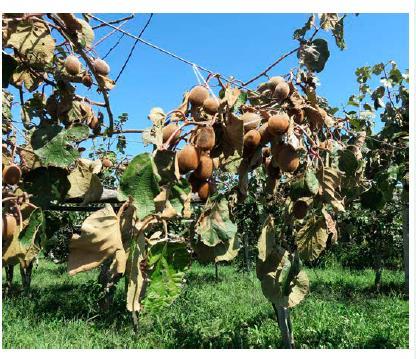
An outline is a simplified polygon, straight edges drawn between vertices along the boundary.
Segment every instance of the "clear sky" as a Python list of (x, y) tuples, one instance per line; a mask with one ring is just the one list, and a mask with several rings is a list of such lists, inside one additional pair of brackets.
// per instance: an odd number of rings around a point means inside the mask
[[(231, 75), (244, 81), (259, 73), (282, 54), (296, 47), (298, 43), (292, 37), (294, 30), (302, 26), (308, 18), (309, 14), (155, 14), (143, 38), (194, 62), (226, 76)], [(330, 56), (323, 72), (318, 74), (321, 84), (317, 94), (327, 98), (332, 106), (339, 107), (347, 102), (350, 95), (357, 92), (354, 70), (358, 67), (395, 59), (400, 69), (407, 69), (409, 65), (408, 32), (409, 23), (407, 14), (361, 14), (357, 17), (352, 14), (347, 16), (344, 22), (344, 34), (347, 47), (344, 51), (338, 50), (330, 32), (322, 32), (320, 36), (328, 40)], [(132, 57), (115, 88), (110, 93), (113, 113), (117, 116), (125, 111), (129, 114), (129, 120), (125, 127), (141, 129), (151, 126), (147, 116), (151, 108), (156, 106), (161, 107), (167, 112), (180, 104), (183, 92), (198, 83), (191, 67), (142, 44), (138, 43)], [(134, 40), (125, 36), (116, 50), (111, 53), (107, 59), (111, 67), (110, 77), (116, 77), (127, 55)], [(148, 14), (137, 14), (135, 18), (122, 28), (137, 35), (148, 19)], [(296, 66), (297, 59), (295, 54), (278, 64), (269, 75), (286, 74), (290, 68)], [(128, 155), (134, 155), (146, 149), (140, 144), (141, 135), (128, 135), (127, 139), (131, 141), (127, 151)], [(116, 42), (120, 35), (114, 34), (96, 49), (101, 56)], [(120, 14), (96, 14), (106, 20), (118, 18)], [(104, 27), (96, 32), (96, 39), (101, 38), (109, 29)], [(86, 93), (93, 98), (100, 98), (93, 89)], [(84, 92), (80, 84), (80, 93)]]

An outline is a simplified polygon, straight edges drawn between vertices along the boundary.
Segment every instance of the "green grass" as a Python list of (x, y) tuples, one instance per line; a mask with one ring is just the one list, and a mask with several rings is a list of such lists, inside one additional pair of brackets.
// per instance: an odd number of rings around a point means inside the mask
[[(231, 266), (220, 266), (220, 282), (215, 281), (213, 265), (205, 267), (194, 264), (188, 276), (188, 283), (183, 292), (173, 305), (158, 316), (142, 315), (140, 319), (140, 331), (137, 335), (132, 332), (130, 315), (124, 310), (123, 280), (118, 286), (114, 305), (109, 315), (101, 317), (96, 305), (99, 287), (96, 283), (97, 271), (83, 273), (73, 277), (68, 276), (64, 266), (41, 260), (38, 268), (34, 269), (31, 296), (24, 296), (18, 292), (18, 284), (9, 296), (3, 298), (3, 348), (277, 348), (281, 347), (281, 340), (271, 304), (264, 298), (254, 273), (244, 273)], [(404, 294), (404, 279), (401, 272), (383, 271), (383, 285), (380, 293), (375, 293), (373, 287), (374, 273), (369, 270), (356, 272), (335, 268), (322, 270), (307, 269), (311, 284), (311, 291), (305, 300), (291, 311), (297, 348), (408, 348), (408, 302)], [(18, 272), (15, 268), (15, 281), (20, 281)]]

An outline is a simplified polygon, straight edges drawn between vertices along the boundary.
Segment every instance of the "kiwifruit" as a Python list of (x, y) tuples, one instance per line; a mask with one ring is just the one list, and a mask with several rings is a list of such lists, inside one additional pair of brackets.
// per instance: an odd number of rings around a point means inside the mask
[(270, 89), (274, 91), (277, 85), (282, 82), (285, 82), (284, 78), (280, 76), (274, 76), (269, 79), (267, 83), (269, 88)]
[(254, 149), (258, 147), (259, 143), (260, 145), (261, 137), (259, 131), (253, 129), (249, 131), (244, 135), (244, 140), (243, 140), (245, 148), (251, 150), (249, 149)]
[(209, 196), (211, 191), (211, 187), (209, 183), (207, 182), (202, 182), (199, 187), (197, 192), (199, 197), (202, 201), (206, 201)]
[(264, 167), (265, 165), (266, 172), (270, 177), (275, 178), (279, 177), (280, 173), (280, 169), (277, 167), (273, 166), (272, 159), (273, 158), (267, 157), (264, 162)]
[(273, 136), (280, 135), (286, 133), (289, 127), (289, 118), (287, 114), (282, 112), (282, 113), (277, 114), (272, 116), (268, 119), (268, 130)]
[(202, 106), (205, 100), (209, 97), (209, 93), (206, 87), (199, 85), (191, 89), (188, 99), (192, 106)]
[(82, 81), (83, 85), (89, 88), (93, 85), (93, 81), (91, 76), (90, 74), (86, 74), (82, 77)]
[(89, 125), (90, 129), (95, 130), (99, 128), (100, 124), (100, 123), (97, 117), (95, 115), (88, 124), (88, 127)]
[(100, 59), (95, 59), (92, 63), (95, 70), (99, 75), (106, 76), (110, 73), (110, 68), (109, 66), (104, 60)]
[(263, 157), (270, 157), (271, 155), (271, 148), (269, 147), (266, 147), (262, 148), (262, 153)]
[(163, 141), (164, 143), (167, 142), (174, 132), (177, 131), (173, 139), (171, 143), (175, 143), (178, 139), (180, 137), (181, 131), (179, 130), (178, 132), (178, 125), (175, 123), (171, 123), (163, 127), (162, 132)]
[(286, 144), (282, 142), (280, 143), (275, 143), (271, 148), (272, 155), (277, 159), (281, 151), (286, 145)]
[(247, 131), (252, 130), (257, 128), (261, 121), (261, 117), (258, 114), (250, 112), (245, 112), (241, 117), (242, 122), (243, 120), (244, 126), (244, 130)]
[(290, 145), (289, 144), (285, 144), (281, 149), (278, 154), (277, 161), (278, 165), (282, 171), (287, 172), (293, 172), (298, 168), (299, 164), (299, 157), (296, 150)]
[(65, 65), (65, 70), (71, 75), (77, 75), (80, 73), (81, 69), (81, 63), (76, 56), (72, 55), (69, 55), (65, 60), (64, 67)]
[(285, 82), (281, 82), (277, 84), (273, 93), (273, 97), (277, 99), (278, 101), (282, 101), (286, 99), (289, 95), (290, 91), (290, 89), (289, 85)]
[(178, 152), (178, 162), (179, 168), (182, 173), (186, 173), (197, 168), (199, 163), (199, 155), (197, 149), (191, 144), (187, 144), (183, 149)]
[(261, 143), (265, 144), (266, 143), (271, 141), (273, 137), (268, 128), (268, 121), (260, 126), (258, 130), (260, 134), (261, 138)]
[(207, 127), (201, 127), (198, 131), (196, 137), (196, 146), (200, 149), (206, 151), (208, 151), (212, 149), (215, 145), (215, 133), (214, 129), (210, 126), (205, 126)]
[(293, 208), (293, 213), (296, 219), (303, 219), (306, 215), (307, 214), (308, 206), (306, 202), (302, 200), (298, 200), (294, 203)]
[(300, 124), (303, 122), (304, 118), (304, 112), (302, 109), (294, 107), (295, 108), (289, 108), (288, 110), (288, 114), (289, 116), (293, 116), (295, 123)]
[(17, 223), (15, 216), (11, 214), (3, 214), (2, 219), (2, 234), (3, 242), (10, 242), (13, 238), (16, 229)]
[(21, 169), (16, 165), (12, 164), (4, 167), (2, 174), (3, 178), (3, 182), (9, 185), (14, 185), (18, 183), (20, 179), (22, 174)]
[(197, 193), (200, 186), (204, 181), (196, 177), (195, 172), (192, 172), (188, 178), (188, 181), (191, 186), (191, 189), (193, 193)]
[(209, 114), (213, 115), (218, 112), (219, 105), (219, 101), (216, 98), (212, 97), (208, 97), (208, 98), (204, 100), (203, 105), (202, 105), (204, 110)]
[(213, 160), (207, 155), (203, 155), (200, 157), (200, 161), (198, 167), (194, 172), (195, 176), (200, 179), (205, 180), (211, 177), (213, 172)]
[(107, 158), (103, 158), (102, 161), (102, 166), (105, 168), (109, 168), (113, 166), (113, 165), (111, 160)]
[(46, 110), (53, 118), (57, 117), (58, 111), (58, 101), (56, 97), (57, 96), (52, 95), (48, 97), (48, 98), (46, 101)]
[(75, 16), (71, 13), (58, 13), (59, 18), (62, 20), (67, 28), (68, 29), (72, 31), (77, 31), (82, 30), (82, 25)]

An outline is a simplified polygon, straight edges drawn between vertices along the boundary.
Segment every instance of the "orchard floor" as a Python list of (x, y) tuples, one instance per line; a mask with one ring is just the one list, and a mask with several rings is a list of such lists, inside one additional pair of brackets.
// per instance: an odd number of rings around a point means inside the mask
[[(188, 283), (182, 294), (171, 307), (158, 316), (143, 315), (140, 319), (140, 333), (133, 333), (129, 314), (124, 310), (123, 281), (118, 285), (115, 303), (111, 314), (104, 317), (97, 311), (96, 299), (99, 288), (96, 282), (97, 272), (83, 273), (73, 277), (67, 276), (65, 265), (57, 265), (43, 259), (33, 272), (32, 291), (28, 298), (19, 293), (20, 275), (15, 267), (15, 286), (8, 296), (3, 296), (3, 348), (281, 348), (281, 341), (272, 306), (263, 296), (254, 272), (245, 273), (232, 266), (219, 266), (219, 282), (215, 280), (214, 267), (194, 264), (188, 276)], [(374, 273), (369, 270), (355, 272), (338, 268), (326, 269), (307, 269), (311, 284), (311, 293), (292, 312), (296, 348), (408, 348), (408, 301), (404, 294), (404, 277), (402, 272), (384, 271), (381, 291), (377, 294), (373, 287)]]

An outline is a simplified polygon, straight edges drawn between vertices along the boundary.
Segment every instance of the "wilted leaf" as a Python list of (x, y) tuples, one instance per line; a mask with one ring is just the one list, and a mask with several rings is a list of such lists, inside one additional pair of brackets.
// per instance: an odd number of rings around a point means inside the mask
[(341, 182), (341, 173), (337, 169), (330, 167), (321, 167), (319, 170), (319, 177), (323, 196), (326, 202), (332, 205), (336, 211), (341, 211), (341, 212), (345, 211), (343, 201), (340, 197), (339, 193), (337, 192)]
[(322, 71), (330, 55), (327, 42), (322, 39), (316, 39), (312, 41), (311, 45), (306, 44), (302, 46), (298, 52), (298, 57), (300, 62), (304, 64), (310, 71), (318, 72), (318, 73)]
[(296, 242), (300, 257), (304, 260), (310, 261), (316, 259), (321, 253), (325, 249), (328, 236), (326, 224), (323, 218), (319, 218), (311, 217), (305, 224), (296, 234)]
[(133, 198), (133, 202), (136, 207), (138, 217), (140, 220), (152, 213), (154, 213), (156, 209), (154, 199), (160, 192), (159, 183), (158, 185), (159, 178), (157, 178), (154, 172), (154, 164), (153, 166), (151, 155), (147, 153), (143, 153), (138, 155), (132, 159), (120, 180), (120, 190), (126, 197), (130, 196)]
[(296, 29), (294, 33), (293, 34), (293, 38), (296, 40), (302, 38), (303, 38), (307, 31), (311, 29), (313, 24), (314, 24), (314, 19), (315, 19), (314, 15), (311, 15), (303, 27), (299, 29)]
[(230, 114), (227, 118), (224, 127), (223, 145), (222, 146), (225, 156), (227, 157), (234, 154), (236, 150), (241, 157), (243, 150), (244, 126), (243, 120), (234, 115)]
[(160, 177), (160, 185), (163, 185), (175, 182), (179, 179), (180, 176), (177, 170), (177, 165), (176, 152), (168, 150), (157, 150), (154, 155), (153, 160), (155, 164), (158, 173)]
[(93, 30), (87, 21), (80, 19), (77, 18), (78, 23), (81, 25), (81, 30), (77, 31), (77, 34), (78, 40), (82, 46), (88, 50), (90, 49), (93, 43), (95, 35)]
[(170, 193), (169, 197), (169, 201), (176, 211), (177, 213), (181, 214), (185, 217), (189, 216), (191, 196), (191, 188), (187, 180), (184, 178), (177, 182), (172, 184)]
[(119, 220), (110, 204), (106, 204), (104, 208), (95, 212), (85, 219), (81, 227), (81, 235), (73, 235), (70, 241), (69, 246), (68, 270), (70, 275), (73, 275), (83, 271), (87, 271), (97, 267), (106, 259), (113, 255), (119, 250), (124, 252), (121, 237), (120, 225)]
[(231, 240), (225, 243), (220, 243), (213, 247), (205, 245), (202, 241), (198, 241), (197, 243), (193, 243), (192, 246), (197, 256), (198, 262), (203, 264), (223, 262), (225, 261), (228, 262), (232, 261), (238, 254), (240, 247), (240, 243), (236, 235)]
[(259, 237), (257, 246), (258, 250), (258, 258), (262, 261), (266, 261), (267, 258), (276, 246), (275, 230), (274, 225), (274, 219), (270, 214), (266, 220), (262, 227), (260, 237)]
[(305, 174), (305, 182), (307, 187), (311, 194), (315, 195), (318, 193), (319, 189), (319, 182), (314, 172), (310, 170), (307, 170)]
[(337, 242), (338, 236), (336, 225), (336, 223), (333, 219), (331, 215), (327, 212), (325, 208), (322, 208), (322, 213), (324, 216), (328, 232), (332, 234), (331, 241), (333, 244)]
[(217, 202), (210, 208), (202, 213), (197, 223), (196, 231), (201, 237), (203, 243), (209, 246), (215, 246), (220, 243), (224, 243), (235, 237), (237, 230), (237, 225), (230, 220), (227, 200), (224, 197), (221, 201)]

